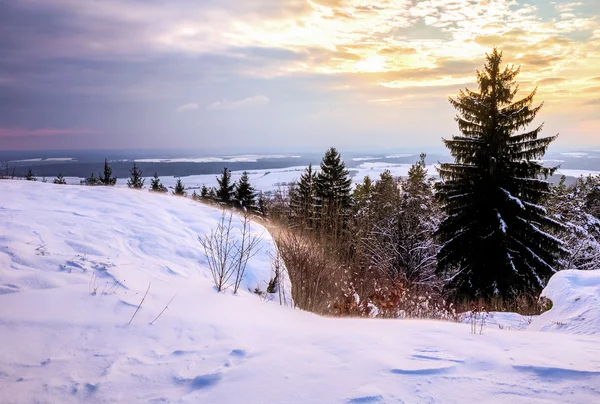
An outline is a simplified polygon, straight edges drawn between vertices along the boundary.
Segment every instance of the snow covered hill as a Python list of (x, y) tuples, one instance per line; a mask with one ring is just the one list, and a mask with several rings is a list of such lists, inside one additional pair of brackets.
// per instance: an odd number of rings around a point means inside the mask
[[(271, 238), (260, 225), (252, 229), (261, 239), (261, 251), (250, 260), (248, 274), (238, 295), (215, 292), (198, 237), (215, 227), (221, 212), (184, 198), (118, 188), (67, 186), (21, 181), (0, 181), (0, 403), (13, 403), (309, 403), (462, 403), (476, 401), (488, 403), (581, 403), (600, 402), (600, 335), (505, 330), (489, 324), (480, 335), (470, 334), (470, 325), (432, 321), (324, 318), (267, 301), (247, 290), (257, 287), (264, 290), (272, 275), (268, 252), (274, 248)], [(139, 312), (128, 325), (149, 284), (150, 289)], [(175, 299), (153, 325), (149, 324), (175, 295)]]

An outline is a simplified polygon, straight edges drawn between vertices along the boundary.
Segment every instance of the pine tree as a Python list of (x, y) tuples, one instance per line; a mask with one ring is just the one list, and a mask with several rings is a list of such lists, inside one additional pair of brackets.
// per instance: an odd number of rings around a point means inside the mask
[(100, 181), (95, 175), (94, 173), (91, 173), (89, 177), (85, 179), (85, 184), (89, 186), (94, 186), (99, 185)]
[(31, 168), (29, 168), (26, 174), (25, 179), (29, 181), (37, 181), (37, 179), (34, 174)]
[(145, 179), (142, 178), (142, 172), (137, 166), (135, 162), (134, 161), (133, 166), (130, 170), (130, 177), (127, 182), (128, 187), (138, 189), (142, 189), (144, 185)]
[(335, 148), (331, 147), (326, 152), (320, 165), (320, 173), (316, 176), (315, 187), (315, 194), (318, 202), (321, 207), (331, 212), (344, 210), (350, 206), (350, 196), (351, 180), (349, 176), (349, 172), (346, 168), (344, 163), (341, 159), (341, 156)]
[(105, 158), (103, 175), (99, 175), (99, 183), (106, 186), (111, 186), (115, 185), (117, 180), (116, 177), (112, 176), (112, 169), (108, 164), (107, 158), (106, 160)]
[(256, 192), (254, 188), (250, 185), (248, 175), (245, 170), (240, 178), (240, 179), (235, 185), (234, 198), (237, 203), (239, 207), (243, 207), (249, 209), (254, 207), (255, 203), (256, 196)]
[(62, 173), (60, 173), (54, 178), (53, 183), (56, 184), (66, 184), (66, 181), (63, 176)]
[(173, 192), (174, 195), (183, 196), (185, 196), (186, 195), (185, 188), (184, 184), (182, 183), (181, 178), (178, 178), (174, 189)]
[(314, 220), (315, 216), (316, 181), (317, 179), (316, 173), (312, 168), (312, 164), (309, 164), (302, 175), (296, 187), (290, 189), (290, 200), (292, 215), (294, 216), (295, 220), (305, 225), (309, 225)]
[(477, 73), (479, 91), (460, 90), (458, 97), (448, 99), (458, 112), (456, 119), (461, 134), (443, 141), (456, 162), (441, 164), (438, 170), (442, 181), (436, 188), (447, 216), (438, 228), (438, 234), (443, 245), (438, 255), (438, 271), (453, 269), (453, 283), (459, 294), (466, 296), (489, 296), (499, 294), (506, 297), (523, 292), (538, 292), (555, 270), (558, 254), (566, 252), (561, 241), (549, 234), (546, 230), (560, 228), (561, 224), (549, 217), (541, 204), (551, 188), (546, 179), (556, 168), (546, 168), (538, 161), (556, 136), (538, 138), (542, 125), (521, 134), (515, 133), (531, 124), (542, 105), (531, 107), (537, 89), (518, 101), (513, 101), (519, 87), (513, 82), (520, 69), (512, 66), (501, 69), (502, 53), (495, 49), (487, 57), (483, 71)]
[(234, 188), (234, 184), (231, 183), (231, 171), (224, 167), (220, 178), (217, 176), (217, 180), (219, 187), (216, 191), (216, 195), (219, 201), (225, 203), (229, 203), (232, 201)]
[(151, 186), (150, 191), (157, 192), (167, 192), (167, 191), (166, 187), (162, 184), (156, 172), (151, 180)]
[(203, 184), (201, 190), (200, 197), (203, 199), (207, 199), (209, 196), (209, 189), (205, 186), (207, 185)]
[(267, 198), (261, 190), (258, 195), (257, 202), (258, 200), (257, 205), (258, 213), (264, 216), (267, 216), (267, 206), (268, 202)]

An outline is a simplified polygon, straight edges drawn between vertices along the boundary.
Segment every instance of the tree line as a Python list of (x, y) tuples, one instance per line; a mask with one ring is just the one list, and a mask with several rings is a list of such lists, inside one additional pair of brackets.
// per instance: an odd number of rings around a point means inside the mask
[[(296, 182), (268, 197), (255, 191), (245, 171), (237, 182), (232, 182), (230, 170), (224, 168), (214, 188), (203, 186), (192, 198), (253, 211), (263, 216), (273, 235), (290, 276), (294, 301), (301, 308), (327, 314), (440, 317), (452, 316), (454, 302), (481, 299), (489, 304), (495, 301), (517, 304), (524, 297), (534, 301), (552, 274), (561, 269), (600, 269), (600, 176), (581, 178), (569, 186), (564, 176), (556, 186), (548, 181), (558, 167), (546, 167), (540, 162), (548, 147), (557, 136), (540, 137), (542, 125), (527, 129), (543, 106), (532, 104), (537, 90), (517, 99), (518, 87), (515, 80), (521, 69), (502, 65), (502, 53), (495, 48), (486, 58), (483, 69), (477, 72), (477, 90), (464, 89), (448, 100), (457, 111), (456, 119), (460, 134), (442, 140), (455, 161), (438, 165), (439, 180), (434, 180), (427, 170), (425, 154), (421, 154), (404, 179), (396, 177), (386, 170), (376, 180), (367, 176), (353, 187), (350, 175), (337, 148), (331, 147), (326, 151), (317, 170), (310, 164)], [(104, 173), (86, 179), (87, 185), (114, 185), (116, 181), (106, 161)], [(144, 188), (142, 173), (134, 162), (128, 184), (132, 188)], [(155, 172), (150, 191), (167, 192)], [(185, 187), (179, 178), (173, 194), (186, 195)]]

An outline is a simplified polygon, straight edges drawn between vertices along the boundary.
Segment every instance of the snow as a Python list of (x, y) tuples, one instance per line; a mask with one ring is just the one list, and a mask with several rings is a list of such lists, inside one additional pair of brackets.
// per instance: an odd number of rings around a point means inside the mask
[(564, 156), (569, 157), (579, 158), (588, 156), (589, 154), (585, 152), (561, 152), (563, 153), (559, 153)]
[(577, 169), (564, 169), (560, 168), (554, 173), (557, 175), (564, 175), (568, 177), (573, 177), (578, 178), (582, 176), (585, 177), (592, 175), (590, 176), (595, 176), (600, 175), (600, 171), (589, 170)]
[[(271, 192), (287, 189), (288, 184), (299, 180), (307, 166), (293, 166), (288, 168), (268, 169), (246, 170), (251, 184), (255, 189), (265, 192)], [(392, 176), (399, 176), (406, 177), (412, 164), (399, 164), (380, 162), (361, 163), (358, 167), (349, 169), (352, 176), (353, 186), (362, 182), (365, 176), (369, 176), (373, 181), (378, 180), (380, 175), (386, 170), (390, 170)], [(217, 187), (217, 182), (216, 178), (221, 174), (205, 174), (201, 175), (182, 176), (181, 179), (185, 187), (191, 192), (198, 190), (204, 185), (208, 187)], [(165, 176), (160, 176), (161, 183), (167, 187), (174, 187), (179, 177)], [(75, 185), (80, 183), (85, 178), (65, 177), (67, 184)], [(231, 175), (232, 181), (237, 181), (242, 175), (243, 171), (232, 171)], [(432, 176), (437, 174), (435, 165), (427, 165), (428, 174)], [(118, 178), (117, 187), (127, 187), (127, 178)], [(145, 186), (149, 185), (152, 177), (148, 175), (145, 179)], [(319, 166), (313, 168), (316, 173), (320, 172)], [(145, 175), (154, 174), (144, 172)], [(52, 181), (52, 177), (47, 180)]]
[(154, 159), (137, 159), (133, 161), (144, 163), (196, 163), (219, 162), (229, 163), (236, 162), (256, 162), (261, 159), (269, 159), (292, 158), (300, 158), (301, 156), (296, 155), (292, 156), (286, 155), (237, 155), (235, 156), (209, 157), (185, 158), (176, 158)]
[(531, 325), (530, 329), (534, 330), (566, 332), (571, 333), (600, 335), (600, 270), (585, 271), (581, 270), (565, 270), (557, 273), (550, 280), (541, 295), (552, 302), (552, 308), (538, 317)]
[[(0, 403), (56, 402), (61, 403), (151, 402), (156, 403), (442, 403), (487, 402), (536, 403), (558, 402), (565, 403), (597, 402), (600, 398), (600, 335), (588, 332), (583, 335), (525, 330), (520, 332), (512, 315), (494, 314), (479, 334), (470, 334), (470, 325), (438, 321), (326, 318), (278, 304), (246, 290), (258, 286), (264, 290), (271, 275), (268, 252), (273, 246), (270, 236), (257, 224), (253, 230), (262, 236), (260, 253), (250, 260), (248, 276), (239, 295), (215, 292), (197, 236), (210, 231), (218, 221), (221, 212), (184, 198), (116, 187), (79, 187), (37, 182), (0, 180)], [(570, 283), (582, 292), (599, 295), (589, 279)], [(149, 285), (149, 291), (135, 319), (127, 326)], [(174, 300), (153, 325), (149, 324), (175, 295)], [(116, 279), (121, 284), (109, 292)], [(89, 292), (97, 285), (97, 294)]]

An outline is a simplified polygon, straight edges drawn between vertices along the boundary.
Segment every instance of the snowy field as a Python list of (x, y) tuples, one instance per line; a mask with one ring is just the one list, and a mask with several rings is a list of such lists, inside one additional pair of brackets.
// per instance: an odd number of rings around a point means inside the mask
[[(184, 198), (122, 188), (65, 186), (36, 182), (0, 180), (0, 403), (452, 403), (600, 403), (600, 331), (597, 327), (598, 310), (599, 273), (581, 274), (570, 271), (555, 277), (544, 293), (555, 302), (552, 310), (535, 319), (526, 330), (500, 326), (502, 314), (483, 328), (483, 334), (470, 334), (470, 324), (417, 320), (327, 319), (268, 301), (246, 290), (263, 288), (272, 275), (268, 252), (274, 248), (270, 236), (258, 225), (252, 230), (261, 237), (261, 250), (249, 263), (249, 270), (239, 294), (215, 292), (198, 237), (214, 228), (221, 212)], [(150, 283), (149, 293), (132, 323), (128, 324)], [(153, 325), (149, 324), (175, 295), (175, 299)]]
[[(271, 169), (247, 170), (251, 184), (258, 190), (265, 192), (287, 189), (287, 184), (298, 181), (305, 170), (307, 166), (294, 166), (292, 167)], [(349, 169), (352, 180), (353, 186), (362, 182), (366, 175), (374, 181), (379, 179), (380, 175), (386, 170), (390, 171), (394, 177), (406, 177), (412, 164), (408, 164), (377, 162), (370, 162), (366, 161), (355, 167)], [(205, 174), (203, 175), (193, 175), (181, 177), (183, 183), (190, 193), (195, 190), (199, 191), (203, 185), (210, 187), (216, 187), (218, 174)], [(594, 175), (600, 175), (600, 171), (568, 169), (559, 169), (556, 174), (571, 177)], [(177, 177), (169, 176), (161, 176), (161, 181), (165, 186), (173, 188), (177, 181)], [(78, 185), (83, 178), (75, 177), (66, 177), (67, 184)], [(436, 165), (432, 164), (426, 166), (429, 176), (437, 176)], [(242, 171), (232, 171), (232, 181), (236, 181), (242, 176)], [(125, 187), (127, 183), (127, 178), (119, 178), (116, 186)], [(145, 186), (149, 187), (151, 179), (150, 173), (144, 172), (145, 180)], [(312, 167), (318, 172), (318, 165)], [(361, 161), (370, 159), (362, 158)], [(51, 182), (52, 178), (47, 179)]]

